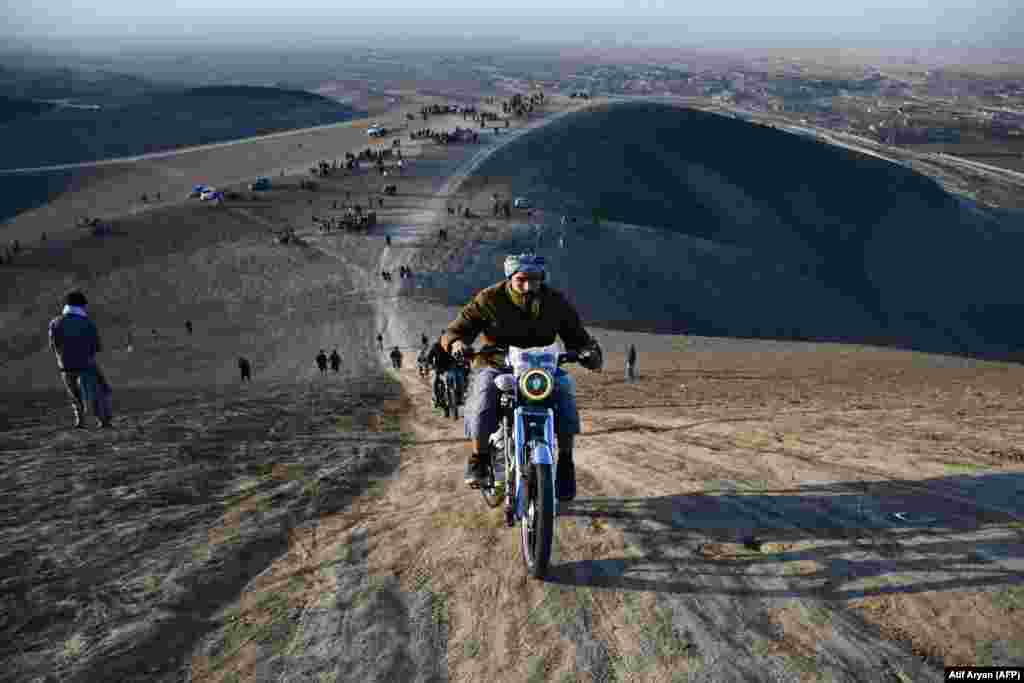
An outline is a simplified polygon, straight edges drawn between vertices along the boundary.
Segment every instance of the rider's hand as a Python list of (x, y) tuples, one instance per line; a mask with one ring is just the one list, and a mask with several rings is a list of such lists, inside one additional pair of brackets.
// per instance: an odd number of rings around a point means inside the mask
[(591, 371), (600, 372), (603, 366), (603, 353), (599, 345), (595, 340), (580, 352), (579, 357), (579, 364)]
[(456, 360), (463, 361), (467, 347), (465, 343), (460, 340), (454, 340), (450, 346), (451, 354)]

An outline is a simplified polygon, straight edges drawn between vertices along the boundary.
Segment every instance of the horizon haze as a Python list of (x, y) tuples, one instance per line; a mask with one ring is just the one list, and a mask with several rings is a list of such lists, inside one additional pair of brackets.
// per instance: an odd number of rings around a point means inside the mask
[(292, 49), (344, 42), (372, 42), (401, 39), (406, 46), (459, 47), (450, 43), (485, 44), (492, 48), (540, 43), (654, 46), (727, 46), (731, 47), (838, 46), (893, 47), (922, 46), (959, 47), (1011, 47), (1022, 43), (1022, 12), (1003, 0), (969, 3), (956, 0), (906, 0), (897, 7), (872, 0), (824, 6), (803, 0), (782, 0), (766, 12), (763, 5), (744, 0), (709, 5), (693, 3), (667, 5), (663, 2), (618, 4), (607, 1), (557, 5), (530, 0), (505, 10), (482, 10), (478, 4), (452, 0), (425, 10), (419, 3), (393, 3), (377, 8), (312, 0), (286, 6), (267, 3), (221, 2), (215, 7), (193, 0), (162, 6), (101, 0), (86, 7), (60, 0), (8, 5), (6, 27), (0, 34), (10, 46), (108, 52), (143, 46), (220, 46)]

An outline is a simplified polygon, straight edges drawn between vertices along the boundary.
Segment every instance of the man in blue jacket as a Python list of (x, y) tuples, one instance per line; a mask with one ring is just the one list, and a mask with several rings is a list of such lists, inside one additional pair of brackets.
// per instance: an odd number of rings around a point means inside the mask
[(97, 365), (95, 355), (102, 349), (97, 327), (86, 312), (87, 300), (83, 293), (77, 290), (67, 294), (61, 315), (53, 319), (49, 325), (49, 346), (56, 356), (59, 368), (67, 391), (72, 400), (75, 417), (75, 428), (84, 428), (85, 401), (93, 403), (94, 411), (104, 428), (112, 427), (110, 415), (100, 392), (109, 392), (109, 387)]

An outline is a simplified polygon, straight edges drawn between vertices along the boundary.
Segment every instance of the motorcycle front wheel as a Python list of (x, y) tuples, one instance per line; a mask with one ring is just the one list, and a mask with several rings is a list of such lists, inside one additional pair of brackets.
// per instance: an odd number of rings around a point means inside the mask
[(533, 464), (531, 468), (531, 475), (528, 488), (528, 497), (526, 503), (526, 515), (521, 521), (521, 544), (524, 561), (529, 572), (533, 578), (541, 579), (545, 576), (549, 567), (554, 535), (554, 481), (551, 464)]

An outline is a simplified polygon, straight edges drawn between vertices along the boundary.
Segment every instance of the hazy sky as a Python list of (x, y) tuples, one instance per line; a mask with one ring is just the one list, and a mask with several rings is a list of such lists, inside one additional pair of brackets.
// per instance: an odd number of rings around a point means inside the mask
[(502, 5), (456, 0), (381, 0), (377, 2), (341, 0), (290, 0), (284, 3), (261, 0), (173, 0), (165, 3), (146, 0), (3, 0), (5, 18), (0, 37), (27, 40), (47, 39), (109, 48), (159, 38), (192, 42), (208, 38), (219, 43), (292, 46), (307, 40), (325, 41), (333, 38), (473, 36), (508, 36), (531, 40), (596, 40), (658, 44), (695, 44), (726, 41), (777, 44), (789, 41), (827, 45), (840, 41), (868, 44), (931, 43), (938, 41), (958, 41), (980, 46), (1010, 46), (1021, 43), (1024, 15), (1019, 0), (851, 0), (836, 3), (817, 0), (619, 0), (579, 0), (558, 5), (546, 0), (519, 0)]

